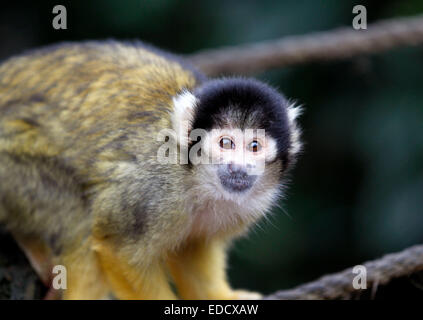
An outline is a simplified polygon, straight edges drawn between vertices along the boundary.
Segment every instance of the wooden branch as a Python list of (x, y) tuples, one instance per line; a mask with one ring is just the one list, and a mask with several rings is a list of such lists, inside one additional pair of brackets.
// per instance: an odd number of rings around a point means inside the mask
[[(378, 286), (387, 284), (394, 279), (410, 275), (423, 270), (423, 245), (416, 245), (398, 253), (389, 254), (379, 259), (362, 264), (366, 267), (367, 273), (367, 287), (375, 292)], [(352, 287), (353, 278), (358, 275), (352, 272), (352, 267), (341, 272), (325, 276), (315, 281), (302, 285), (290, 290), (282, 290), (265, 297), (265, 299), (288, 299), (293, 300), (304, 299), (308, 300), (315, 299), (326, 299), (330, 300), (343, 299), (350, 299), (360, 291)]]
[(382, 21), (369, 25), (367, 30), (355, 30), (351, 27), (345, 27), (330, 31), (313, 33), (301, 36), (290, 36), (275, 40), (217, 49), (205, 50), (186, 56), (194, 65), (207, 74), (211, 76), (230, 73), (241, 74), (255, 73), (274, 68), (303, 63), (329, 60), (350, 58), (357, 55), (381, 52), (396, 47), (418, 45), (423, 43), (423, 15), (410, 18), (401, 18)]

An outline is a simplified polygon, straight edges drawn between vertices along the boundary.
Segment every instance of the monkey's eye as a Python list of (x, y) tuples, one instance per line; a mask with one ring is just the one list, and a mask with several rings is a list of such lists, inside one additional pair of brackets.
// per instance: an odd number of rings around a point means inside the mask
[(235, 145), (233, 141), (229, 138), (225, 137), (222, 137), (219, 143), (221, 148), (224, 149), (235, 149)]
[(261, 144), (257, 141), (255, 140), (251, 142), (247, 147), (248, 150), (252, 152), (257, 152), (261, 150), (262, 148)]

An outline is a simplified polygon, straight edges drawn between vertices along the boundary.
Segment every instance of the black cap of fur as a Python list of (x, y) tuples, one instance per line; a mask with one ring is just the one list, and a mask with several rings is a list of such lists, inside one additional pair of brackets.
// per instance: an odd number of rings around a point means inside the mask
[(271, 87), (257, 80), (241, 78), (224, 78), (204, 82), (200, 87), (196, 89), (195, 94), (199, 101), (196, 107), (192, 129), (200, 128), (207, 130), (221, 127), (223, 124), (228, 122), (227, 115), (229, 113), (237, 115), (237, 119), (231, 119), (231, 123), (242, 130), (249, 129), (264, 129), (267, 135), (269, 135), (277, 141), (278, 154), (278, 158), (282, 160), (285, 168), (290, 157), (288, 153), (290, 146), (290, 126), (287, 113), (288, 103), (284, 96)]

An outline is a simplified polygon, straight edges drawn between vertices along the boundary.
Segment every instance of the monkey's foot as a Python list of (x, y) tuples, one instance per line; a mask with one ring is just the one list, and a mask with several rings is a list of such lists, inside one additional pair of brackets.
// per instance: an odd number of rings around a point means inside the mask
[(240, 289), (242, 290), (236, 290), (234, 291), (235, 299), (240, 300), (258, 300), (262, 299), (262, 294), (257, 292), (253, 292)]

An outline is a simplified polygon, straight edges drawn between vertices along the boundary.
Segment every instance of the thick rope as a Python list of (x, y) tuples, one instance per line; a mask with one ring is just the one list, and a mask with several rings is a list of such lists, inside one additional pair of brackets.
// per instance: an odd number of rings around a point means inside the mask
[(231, 73), (240, 74), (255, 73), (278, 67), (309, 62), (349, 58), (356, 55), (380, 52), (396, 47), (418, 45), (423, 43), (423, 15), (410, 18), (401, 18), (382, 21), (369, 25), (367, 30), (356, 30), (351, 27), (345, 27), (330, 31), (313, 33), (301, 36), (290, 36), (275, 40), (224, 48), (205, 50), (188, 56), (189, 60), (202, 71), (209, 75), (229, 74)]
[[(416, 245), (398, 253), (388, 254), (380, 259), (368, 262), (363, 264), (367, 271), (367, 288), (375, 292), (379, 285), (384, 285), (396, 278), (404, 277), (423, 270), (423, 245)], [(354, 268), (350, 268), (341, 272), (325, 276), (313, 282), (302, 285), (290, 290), (282, 290), (265, 297), (265, 299), (326, 299), (330, 300), (341, 299), (349, 299), (358, 293), (359, 289), (355, 289), (352, 284), (354, 279), (357, 275), (352, 272)]]

